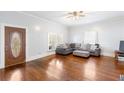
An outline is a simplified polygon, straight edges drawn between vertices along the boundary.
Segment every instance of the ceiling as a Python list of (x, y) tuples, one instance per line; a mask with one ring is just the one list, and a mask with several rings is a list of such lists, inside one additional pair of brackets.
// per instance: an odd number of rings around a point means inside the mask
[(78, 20), (74, 20), (67, 18), (65, 18), (65, 17), (69, 11), (25, 11), (23, 12), (34, 16), (36, 16), (41, 18), (45, 18), (45, 19), (53, 21), (58, 23), (63, 24), (67, 26), (71, 26), (84, 24), (91, 23), (103, 20), (108, 19), (113, 17), (124, 16), (124, 12), (122, 11), (93, 11), (95, 12), (88, 11), (84, 13), (88, 13), (87, 14), (86, 16), (81, 18)]

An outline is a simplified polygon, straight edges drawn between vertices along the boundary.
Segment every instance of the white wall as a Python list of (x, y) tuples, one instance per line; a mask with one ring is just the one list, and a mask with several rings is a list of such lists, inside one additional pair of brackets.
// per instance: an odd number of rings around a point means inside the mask
[[(68, 42), (68, 38), (70, 42), (82, 42), (83, 40), (85, 30), (86, 31), (96, 31), (98, 32), (98, 36), (99, 42), (102, 48), (102, 54), (105, 55), (109, 56), (113, 56), (114, 49), (115, 50), (117, 50), (119, 46), (119, 42), (120, 40), (124, 40), (124, 17), (113, 18), (90, 24), (88, 24), (72, 27), (69, 28), (69, 32), (68, 30), (65, 26), (61, 25), (60, 24), (45, 20), (46, 19), (41, 19), (27, 15), (17, 12), (0, 12), (0, 25), (5, 24), (15, 25), (27, 27), (27, 39), (26, 37), (27, 42), (26, 59), (28, 61), (37, 58), (45, 56), (51, 54), (51, 52), (48, 52), (48, 40), (47, 36), (48, 32), (55, 32), (60, 34), (62, 33), (64, 37), (64, 41), (67, 42)], [(0, 50), (1, 48), (0, 55), (0, 68), (3, 67), (4, 67), (4, 63), (2, 59), (4, 57), (2, 52), (1, 54), (1, 52), (3, 48), (3, 33), (0, 32)], [(36, 29), (37, 26), (40, 27), (40, 30)], [(2, 27), (1, 25), (0, 27), (0, 31), (1, 30)]]
[[(0, 12), (0, 24), (5, 24), (16, 25), (20, 26), (27, 27), (27, 34), (26, 41), (27, 39), (26, 47), (27, 45), (26, 55), (26, 59), (27, 61), (35, 59), (41, 57), (48, 55), (52, 53), (54, 52), (48, 52), (48, 32), (53, 32), (61, 34), (63, 34), (64, 38), (64, 41), (67, 42), (67, 28), (65, 26), (61, 25), (60, 24), (45, 20), (46, 19), (40, 19), (36, 17), (30, 16), (22, 13), (16, 12)], [(0, 68), (4, 66), (3, 62), (2, 61), (1, 59), (0, 61)], [(0, 48), (1, 50), (2, 48), (2, 42), (1, 44), (2, 38), (0, 38)], [(4, 58), (3, 54), (0, 53), (0, 60), (3, 56)], [(2, 31), (0, 31), (0, 36), (3, 36), (3, 33), (1, 34)], [(0, 52), (3, 51), (2, 50), (0, 51)], [(40, 26), (40, 30), (39, 28)], [(0, 30), (2, 30), (1, 28)]]
[(119, 48), (119, 42), (120, 40), (124, 40), (124, 17), (119, 17), (117, 18), (113, 18), (101, 21), (95, 23), (82, 25), (73, 27), (70, 27), (70, 31), (69, 32), (70, 35), (69, 38), (70, 36), (69, 41), (72, 42), (82, 42), (83, 40), (85, 30), (86, 31), (97, 31), (98, 33), (98, 41), (100, 44), (102, 48), (102, 54), (108, 56), (114, 56), (114, 50), (118, 50)]

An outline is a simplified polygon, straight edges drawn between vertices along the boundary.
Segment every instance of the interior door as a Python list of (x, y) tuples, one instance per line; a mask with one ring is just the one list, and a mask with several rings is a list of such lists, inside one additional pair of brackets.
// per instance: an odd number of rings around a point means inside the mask
[(20, 64), (25, 62), (25, 53), (26, 55), (25, 49), (26, 45), (25, 42), (26, 44), (26, 40), (25, 37), (26, 39), (26, 35), (25, 32), (26, 34), (26, 29), (22, 28), (13, 27), (5, 26), (5, 67), (11, 66), (13, 65)]

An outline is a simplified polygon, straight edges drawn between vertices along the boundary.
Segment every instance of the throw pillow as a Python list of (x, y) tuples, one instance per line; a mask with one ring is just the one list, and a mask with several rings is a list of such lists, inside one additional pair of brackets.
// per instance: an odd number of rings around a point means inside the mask
[(70, 44), (69, 43), (65, 43), (68, 48), (70, 48)]
[(92, 44), (90, 48), (91, 51), (96, 51), (94, 50), (98, 47), (96, 45)]
[(88, 50), (87, 45), (88, 44), (82, 44), (81, 47), (82, 50)]
[(63, 48), (68, 48), (67, 44), (63, 44)]
[(56, 47), (59, 48), (63, 48), (63, 44), (60, 44)]
[(91, 45), (92, 44), (87, 44), (87, 50), (90, 51)]
[(81, 45), (80, 43), (76, 43), (75, 46), (76, 49), (78, 49), (82, 46)]
[(65, 44), (60, 44), (56, 47), (61, 48), (67, 48), (69, 47)]

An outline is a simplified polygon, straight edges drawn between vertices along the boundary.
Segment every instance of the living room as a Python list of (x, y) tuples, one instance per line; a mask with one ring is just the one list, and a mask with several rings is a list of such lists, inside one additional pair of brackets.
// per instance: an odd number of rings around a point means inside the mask
[(123, 93), (124, 81), (124, 30), (124, 0), (29, 0), (0, 0), (0, 92), (3, 93), (42, 93), (92, 93)]
[[(75, 11), (69, 12), (71, 11), (28, 11), (24, 12), (10, 11), (0, 11), (0, 50), (1, 48), (0, 55), (0, 66), (1, 70), (0, 80), (49, 80), (71, 80), (69, 81), (76, 80), (122, 80), (123, 72), (123, 60), (120, 61), (115, 59), (115, 51), (118, 50), (119, 52), (120, 41), (124, 41), (124, 36), (121, 34), (124, 34), (124, 26), (123, 28), (124, 20), (124, 11), (99, 11), (95, 12)], [(25, 38), (23, 42), (19, 41), (18, 45), (10, 44), (13, 42), (16, 42), (15, 37), (18, 41), (18, 36), (16, 32), (13, 40), (11, 41), (7, 41), (6, 34), (9, 34), (5, 32), (19, 30), (19, 28), (23, 28), (25, 31), (25, 37), (21, 36), (23, 41), (23, 38)], [(23, 49), (23, 59), (19, 55)], [(19, 44), (24, 43), (24, 47), (21, 49)], [(28, 70), (23, 73), (23, 69), (28, 68)], [(31, 75), (39, 73), (37, 77)], [(23, 78), (17, 77), (20, 73)], [(46, 74), (51, 78), (45, 78)], [(105, 71), (102, 70), (106, 64)], [(41, 71), (38, 69), (44, 69), (45, 71)], [(66, 49), (72, 49), (68, 52)], [(10, 56), (14, 55), (14, 59)], [(18, 50), (14, 50), (15, 47)], [(36, 71), (34, 74), (32, 71)], [(85, 72), (86, 73), (82, 73), (82, 71)], [(70, 75), (67, 75), (67, 71), (68, 73)], [(18, 58), (20, 57), (20, 59), (15, 59)], [(10, 38), (12, 37), (10, 34)], [(21, 60), (19, 64), (19, 60)], [(23, 74), (26, 72), (27, 74)], [(38, 67), (36, 66), (41, 65)], [(99, 66), (98, 64), (99, 61)], [(46, 63), (46, 68), (45, 66)], [(88, 69), (88, 74), (87, 72)]]

